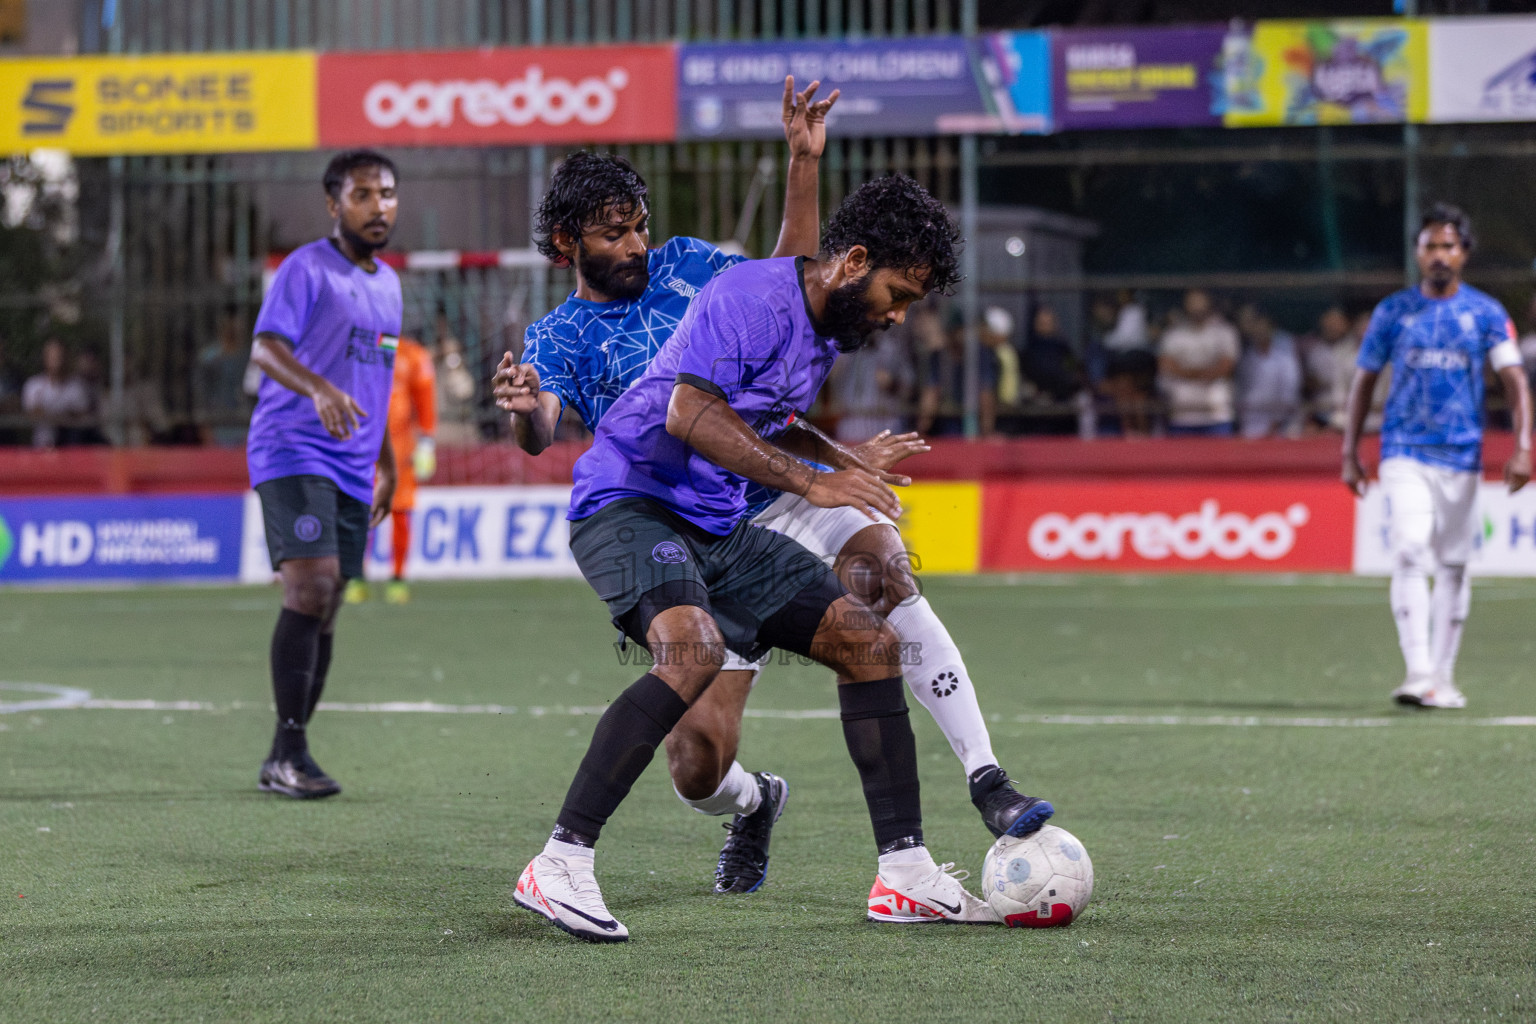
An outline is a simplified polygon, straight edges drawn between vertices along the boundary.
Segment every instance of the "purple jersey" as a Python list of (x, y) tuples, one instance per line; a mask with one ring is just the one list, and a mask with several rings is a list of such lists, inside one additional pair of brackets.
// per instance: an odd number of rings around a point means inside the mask
[(289, 340), (300, 363), (352, 397), (367, 415), (348, 440), (336, 440), (324, 429), (311, 400), (265, 377), (262, 381), (247, 440), (248, 467), (252, 486), (278, 477), (318, 474), (333, 480), (344, 494), (371, 503), (375, 463), (386, 431), (395, 355), (402, 318), (402, 288), (394, 270), (380, 261), (372, 274), (349, 261), (327, 238), (296, 249), (280, 265), (258, 314), (254, 332), (275, 334)]
[(576, 462), (569, 519), (584, 519), (613, 501), (637, 496), (657, 501), (710, 533), (728, 534), (746, 510), (746, 480), (710, 462), (665, 429), (667, 409), (675, 383), (686, 383), (721, 397), (759, 436), (773, 438), (814, 401), (837, 356), (834, 340), (817, 336), (808, 311), (801, 258), (782, 258), (743, 263), (715, 276), (694, 301), (644, 374), (616, 400), (599, 424), (592, 448)]

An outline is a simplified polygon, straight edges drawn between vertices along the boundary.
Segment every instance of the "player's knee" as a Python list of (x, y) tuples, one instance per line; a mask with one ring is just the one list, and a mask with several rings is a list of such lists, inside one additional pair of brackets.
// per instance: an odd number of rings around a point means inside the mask
[(691, 703), (701, 695), (718, 674), (725, 658), (724, 642), (717, 625), (707, 611), (695, 606), (674, 606), (655, 616), (647, 632), (648, 647), (655, 662), (652, 672), (665, 681), (686, 701)]
[(889, 670), (900, 663), (900, 638), (894, 629), (877, 613), (851, 597), (845, 597), (829, 607), (817, 636), (814, 653), (819, 661), (843, 675), (858, 679), (891, 675)]
[(680, 723), (668, 737), (666, 743), (670, 776), (679, 795), (688, 800), (703, 800), (714, 794), (720, 787), (733, 755), (727, 755), (720, 738), (703, 729)]
[(325, 620), (331, 620), (339, 604), (342, 591), (341, 577), (325, 573), (306, 573), (284, 582), (284, 606), (298, 612)]
[(1400, 572), (1426, 574), (1434, 569), (1434, 558), (1428, 545), (1414, 542), (1400, 544), (1394, 553), (1395, 569)]

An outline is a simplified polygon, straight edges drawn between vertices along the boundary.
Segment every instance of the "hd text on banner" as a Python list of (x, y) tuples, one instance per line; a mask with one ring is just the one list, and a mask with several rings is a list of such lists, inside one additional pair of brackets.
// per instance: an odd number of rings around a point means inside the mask
[(311, 52), (249, 53), (193, 55), (126, 56), (4, 60), (0, 81), (0, 152), (22, 153), (41, 148), (59, 148), (80, 155), (292, 150), (312, 150), (318, 145), (315, 114), (316, 56)]
[(0, 584), (134, 582), (190, 580), (234, 582), (239, 574), (241, 552), (242, 500), (239, 495), (146, 497), (98, 496), (0, 500)]

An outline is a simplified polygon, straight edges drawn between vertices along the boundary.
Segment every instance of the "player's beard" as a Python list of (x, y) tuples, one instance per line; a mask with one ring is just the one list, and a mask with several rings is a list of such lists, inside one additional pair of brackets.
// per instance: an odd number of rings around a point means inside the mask
[(830, 292), (818, 327), (825, 334), (835, 339), (838, 351), (844, 353), (856, 351), (864, 346), (875, 332), (885, 329), (888, 324), (871, 319), (867, 296), (871, 276), (867, 274), (860, 279), (848, 282)]
[(648, 260), (643, 256), (622, 262), (609, 257), (590, 254), (583, 245), (579, 245), (577, 256), (578, 268), (589, 287), (612, 300), (633, 300), (645, 292), (649, 282)]
[(385, 234), (382, 241), (376, 243), (361, 235), (350, 230), (344, 223), (339, 223), (338, 228), (340, 234), (349, 247), (359, 258), (366, 259), (371, 257), (377, 251), (387, 246), (389, 239), (389, 231)]

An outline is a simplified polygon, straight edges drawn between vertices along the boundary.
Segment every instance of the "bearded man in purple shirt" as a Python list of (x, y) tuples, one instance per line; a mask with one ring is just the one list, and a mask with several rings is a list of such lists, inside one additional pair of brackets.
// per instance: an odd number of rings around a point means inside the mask
[(601, 718), (543, 852), (530, 862), (517, 883), (514, 900), (576, 937), (596, 942), (625, 941), (629, 932), (608, 910), (595, 880), (593, 850), (601, 831), (670, 731), (716, 677), (727, 649), (749, 659), (774, 646), (812, 658), (836, 671), (845, 740), (862, 780), (880, 858), (866, 916), (875, 921), (993, 923), (996, 915), (929, 855), (923, 840), (915, 744), (907, 713), (898, 634), (845, 589), (828, 565), (787, 537), (744, 521), (748, 481), (800, 495), (816, 507), (855, 507), (871, 517), (901, 515), (892, 474), (857, 468), (823, 472), (770, 441), (810, 406), (839, 352), (857, 349), (876, 331), (902, 322), (910, 304), (957, 281), (958, 233), (944, 208), (910, 178), (892, 176), (862, 185), (830, 219), (818, 259), (786, 258), (745, 263), (724, 271), (707, 284), (643, 375), (617, 399), (599, 425), (592, 449), (577, 462), (570, 514), (572, 553), (619, 629), (652, 652), (656, 665), (618, 697)]
[(273, 634), (269, 659), (278, 722), (272, 746), (259, 774), (259, 789), (298, 799), (332, 796), (341, 789), (309, 755), (306, 729), (326, 682), (337, 615), (347, 580), (361, 577), (368, 530), (387, 517), (395, 486), (395, 464), (386, 426), (403, 305), (399, 278), (373, 255), (387, 243), (398, 213), (395, 166), (387, 157), (367, 149), (338, 154), (324, 171), (323, 184), (333, 225), (331, 235), (295, 250), (280, 265), (256, 320), (252, 360), (264, 372), (247, 444), (250, 481), (260, 497), (269, 555), (283, 583), (283, 606)]

